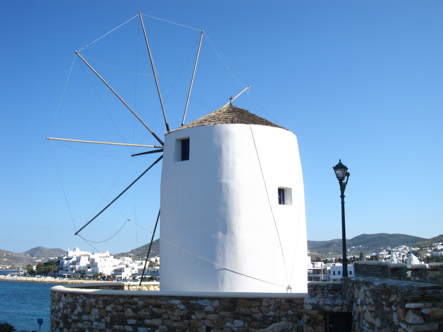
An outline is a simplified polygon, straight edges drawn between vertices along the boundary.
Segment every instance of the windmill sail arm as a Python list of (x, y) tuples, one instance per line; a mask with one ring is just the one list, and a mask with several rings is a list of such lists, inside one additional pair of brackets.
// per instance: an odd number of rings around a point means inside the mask
[(132, 154), (131, 157), (143, 155), (155, 153), (163, 152), (163, 149), (156, 149), (158, 150), (153, 150), (139, 153), (135, 154)]
[(146, 258), (144, 266), (141, 277), (139, 287), (140, 285), (141, 287), (144, 276), (147, 264), (149, 257), (150, 251), (151, 253), (152, 244), (154, 240), (154, 237), (158, 223), (160, 216), (160, 214), (161, 210), (159, 210), (155, 225), (154, 230), (152, 234), (151, 240)]
[(230, 102), (224, 105), (223, 107), (225, 107), (230, 104), (232, 104), (232, 101), (236, 99), (238, 97), (244, 92), (251, 87), (250, 86), (249, 84), (245, 89), (244, 89), (237, 95), (233, 98), (231, 98)]
[(94, 220), (102, 213), (108, 208), (118, 199), (134, 184), (145, 174), (157, 163), (163, 158), (163, 155), (162, 155), (138, 177), (125, 189), (113, 200), (95, 216), (90, 220), (73, 235), (78, 235), (78, 233), (79, 233)]
[(114, 145), (123, 146), (144, 147), (153, 148), (163, 149), (163, 147), (162, 146), (148, 145), (140, 144), (122, 143), (108, 142), (94, 141), (82, 140), (70, 139), (58, 138), (50, 137), (46, 137), (46, 139), (51, 140), (63, 141), (72, 142), (86, 143), (95, 144)]
[(102, 81), (114, 94), (133, 114), (157, 140), (162, 146), (164, 145), (163, 141), (154, 133), (132, 109), (117, 93), (100, 75), (80, 54), (79, 52), (75, 51), (75, 52), (81, 59)]
[(200, 52), (201, 48), (202, 41), (204, 33), (204, 32), (202, 29), (199, 44), (199, 45), (196, 58), (194, 68), (190, 85), (186, 103), (185, 109), (183, 117), (181, 126), (185, 125), (184, 124), (188, 106), (191, 93), (193, 85), (195, 74), (198, 62)]
[(139, 15), (143, 31), (146, 44), (149, 56), (154, 77), (161, 106), (163, 113), (165, 123), (167, 132), (169, 132), (170, 131), (168, 122), (167, 121), (166, 115), (164, 107), (160, 90), (154, 64), (153, 59), (149, 45), (148, 40), (143, 21), (141, 12), (139, 12)]

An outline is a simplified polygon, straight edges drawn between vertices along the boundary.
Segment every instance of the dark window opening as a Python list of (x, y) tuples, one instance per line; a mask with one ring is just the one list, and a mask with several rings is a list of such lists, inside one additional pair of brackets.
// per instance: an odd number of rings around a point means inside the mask
[(190, 139), (188, 138), (181, 140), (181, 161), (189, 160), (190, 150)]
[(282, 188), (278, 188), (278, 202), (280, 205), (284, 205), (285, 203), (285, 190)]
[(353, 330), (352, 327), (353, 323), (352, 319), (352, 313), (348, 312), (343, 312), (345, 313), (327, 313), (326, 330), (328, 332), (350, 332)]

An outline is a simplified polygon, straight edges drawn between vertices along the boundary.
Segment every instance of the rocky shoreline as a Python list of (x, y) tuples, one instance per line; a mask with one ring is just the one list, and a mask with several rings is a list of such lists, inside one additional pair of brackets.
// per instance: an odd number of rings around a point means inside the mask
[[(49, 283), (57, 285), (66, 284), (93, 284), (97, 287), (99, 283), (108, 284), (117, 284), (117, 282), (111, 281), (105, 281), (74, 279), (63, 278), (43, 277), (14, 276), (0, 275), (0, 281), (30, 282), (41, 283)], [(133, 291), (159, 291), (159, 282), (144, 282), (140, 287), (138, 282), (118, 282), (118, 284), (122, 284), (125, 286), (122, 286), (124, 290)]]
[(30, 282), (44, 283), (65, 284), (76, 284), (89, 283), (94, 282), (92, 283), (97, 283), (101, 282), (106, 283), (107, 281), (84, 280), (70, 279), (64, 278), (42, 277), (38, 277), (18, 276), (14, 276), (0, 275), (0, 281), (7, 281)]

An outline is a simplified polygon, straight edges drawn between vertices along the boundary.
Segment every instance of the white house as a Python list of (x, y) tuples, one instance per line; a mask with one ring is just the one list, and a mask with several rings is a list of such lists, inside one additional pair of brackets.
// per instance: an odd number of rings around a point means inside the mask
[[(311, 262), (309, 256), (308, 269), (308, 281), (328, 281), (335, 282), (339, 281), (343, 276), (343, 265), (340, 263), (331, 263), (315, 262)], [(348, 265), (348, 277), (351, 278), (355, 277), (354, 270), (354, 265)]]
[(329, 278), (329, 271), (326, 263), (320, 262), (312, 262), (314, 263), (309, 262), (308, 267), (307, 274), (308, 272), (308, 281), (330, 281)]
[[(229, 105), (166, 134), (161, 184), (161, 227), (160, 246), (162, 262), (161, 269), (161, 291), (259, 292), (282, 292), (307, 293), (306, 261), (307, 249), (304, 192), (301, 166), (296, 135), (291, 132), (236, 106)], [(272, 264), (272, 268), (266, 268), (266, 264)]]
[[(329, 267), (329, 280), (332, 281), (340, 281), (343, 276), (343, 266), (342, 264), (334, 263), (336, 264), (331, 264)], [(354, 267), (353, 265), (349, 265), (347, 266), (348, 272), (348, 277), (355, 277), (354, 271)]]
[(424, 264), (423, 262), (419, 262), (421, 261), (412, 253), (411, 252), (407, 259), (406, 263), (409, 265)]
[(134, 261), (129, 257), (122, 257), (119, 259), (114, 258), (109, 251), (94, 254), (84, 251), (80, 251), (77, 247), (73, 250), (68, 250), (66, 255), (60, 259), (60, 265), (61, 269), (58, 273), (65, 276), (72, 275), (82, 276), (86, 278), (91, 277), (95, 274), (100, 273), (114, 279), (130, 279), (138, 274), (139, 269), (143, 269), (144, 263), (143, 261)]

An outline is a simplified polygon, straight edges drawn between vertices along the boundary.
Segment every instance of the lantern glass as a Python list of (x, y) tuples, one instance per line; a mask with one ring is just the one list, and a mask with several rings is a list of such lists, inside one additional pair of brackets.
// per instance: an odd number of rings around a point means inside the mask
[(343, 169), (336, 169), (335, 172), (338, 180), (344, 180), (345, 176), (345, 170)]
[(341, 181), (345, 180), (346, 175), (347, 177), (347, 172), (348, 168), (343, 164), (342, 163), (340, 159), (339, 162), (336, 166), (333, 167), (335, 173), (338, 180)]

